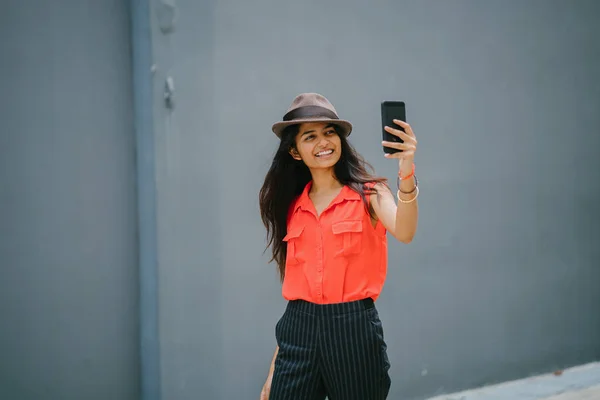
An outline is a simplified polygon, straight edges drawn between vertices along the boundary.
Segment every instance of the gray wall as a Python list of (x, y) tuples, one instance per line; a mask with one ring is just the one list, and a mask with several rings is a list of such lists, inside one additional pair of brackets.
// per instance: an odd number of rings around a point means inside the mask
[[(154, 99), (159, 279), (161, 387), (163, 399), (257, 399), (275, 347), (274, 326), (284, 307), (274, 266), (268, 265), (256, 197), (277, 143), (270, 129), (299, 91), (319, 91), (331, 99), (340, 113), (356, 125), (352, 141), (381, 174), (393, 178), (397, 169), (381, 155), (379, 104), (384, 99), (404, 99), (419, 141), (417, 161), (421, 186), (419, 231), (412, 245), (390, 244), (389, 278), (379, 303), (392, 365), (392, 399), (414, 399), (600, 359), (600, 256), (597, 224), (600, 220), (599, 134), (600, 6), (592, 0), (575, 2), (543, 1), (377, 1), (369, 4), (356, 0), (317, 2), (179, 0), (175, 30), (169, 34), (158, 29), (167, 9), (160, 0), (153, 0)], [(0, 150), (0, 398), (138, 399), (137, 309), (134, 153), (127, 2), (62, 0), (59, 4), (8, 1), (1, 12), (0, 73), (2, 84)], [(161, 92), (167, 75), (175, 80), (175, 109), (165, 109)]]
[(257, 194), (277, 143), (269, 126), (283, 114), (293, 96), (302, 91), (318, 91), (329, 97), (342, 115), (356, 124), (352, 141), (380, 172), (393, 179), (396, 165), (381, 157), (379, 103), (385, 99), (404, 99), (419, 140), (417, 172), (422, 186), (420, 229), (412, 245), (390, 244), (389, 278), (379, 304), (389, 346), (393, 380), (391, 398), (410, 399), (523, 376), (600, 358), (600, 254), (597, 246), (600, 196), (599, 162), (596, 153), (600, 140), (600, 100), (599, 5), (593, 1), (412, 1), (309, 1), (301, 2), (220, 0), (203, 2), (180, 0), (176, 31), (167, 35), (155, 30), (156, 84), (161, 91), (164, 77), (173, 75), (178, 92), (176, 109), (168, 114), (157, 99), (157, 110), (163, 114), (157, 135), (161, 301), (161, 354), (164, 398), (256, 399), (264, 380), (275, 344), (273, 328), (284, 307), (275, 271), (263, 254), (264, 232), (259, 220)]
[(0, 399), (21, 400), (79, 400), (134, 399), (138, 398), (137, 263), (135, 187), (128, 2), (66, 0), (52, 2), (2, 1), (0, 16), (0, 205)]

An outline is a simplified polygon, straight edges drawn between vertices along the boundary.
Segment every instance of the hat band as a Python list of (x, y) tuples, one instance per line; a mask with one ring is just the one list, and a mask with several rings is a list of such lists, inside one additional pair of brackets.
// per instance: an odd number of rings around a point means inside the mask
[(285, 114), (282, 121), (290, 121), (298, 119), (314, 117), (319, 118), (323, 117), (333, 119), (340, 119), (335, 113), (328, 109), (320, 106), (304, 106), (295, 109)]

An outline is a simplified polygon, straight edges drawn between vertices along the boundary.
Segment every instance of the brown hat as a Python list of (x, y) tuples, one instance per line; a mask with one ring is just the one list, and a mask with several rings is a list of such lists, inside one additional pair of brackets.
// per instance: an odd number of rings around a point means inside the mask
[(280, 138), (283, 130), (288, 126), (307, 122), (329, 122), (336, 125), (340, 128), (340, 134), (346, 136), (350, 135), (352, 128), (351, 122), (339, 119), (336, 111), (332, 104), (322, 95), (315, 93), (304, 93), (297, 96), (293, 101), (283, 118), (283, 121), (275, 123), (272, 127), (273, 132)]

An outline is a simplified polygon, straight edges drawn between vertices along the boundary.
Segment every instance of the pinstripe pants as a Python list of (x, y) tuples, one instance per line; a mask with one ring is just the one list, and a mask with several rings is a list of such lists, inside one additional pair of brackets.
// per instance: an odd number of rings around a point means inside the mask
[(344, 303), (319, 305), (300, 300), (290, 301), (283, 315), (276, 325), (276, 337), (279, 349), (275, 364), (269, 400), (322, 400), (326, 398), (330, 400), (383, 400), (387, 398), (391, 383), (388, 372), (390, 365), (387, 355), (382, 325), (372, 299)]

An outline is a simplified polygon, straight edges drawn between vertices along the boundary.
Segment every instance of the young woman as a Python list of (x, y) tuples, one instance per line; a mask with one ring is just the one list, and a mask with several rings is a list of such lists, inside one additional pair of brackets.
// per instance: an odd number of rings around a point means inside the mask
[(260, 209), (273, 259), (277, 263), (282, 283), (282, 294), (289, 304), (275, 328), (277, 346), (260, 399), (285, 400), (378, 400), (387, 398), (391, 382), (388, 372), (390, 366), (381, 322), (374, 304), (383, 287), (387, 269), (387, 232), (403, 243), (411, 243), (417, 227), (418, 211), (418, 185), (414, 172), (414, 158), (417, 142), (410, 126), (403, 121), (395, 121), (405, 132), (393, 127), (384, 128), (390, 133), (403, 139), (405, 143), (383, 142), (384, 146), (403, 150), (385, 157), (399, 160), (397, 206), (393, 195), (384, 178), (373, 176), (367, 170), (369, 166), (346, 140), (353, 127), (348, 121), (340, 120), (332, 104), (320, 94), (306, 93), (296, 97), (281, 122), (274, 124), (272, 130), (280, 139), (279, 146), (260, 192)]

